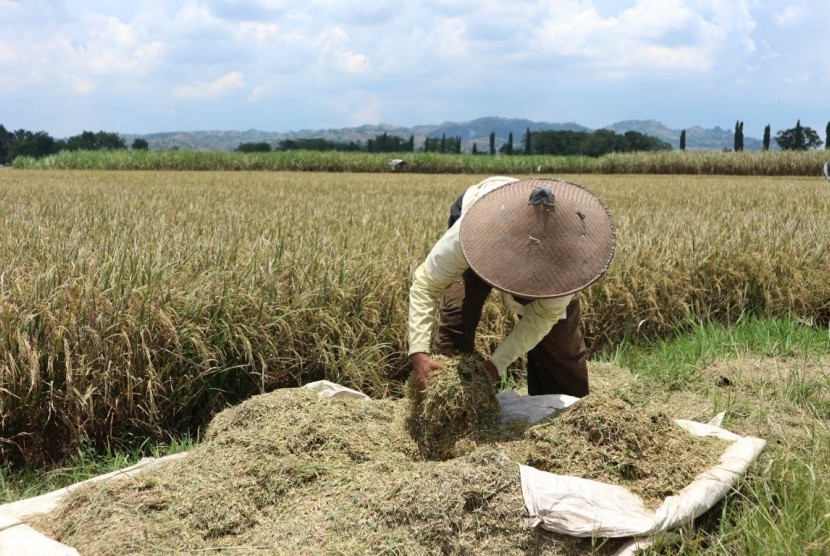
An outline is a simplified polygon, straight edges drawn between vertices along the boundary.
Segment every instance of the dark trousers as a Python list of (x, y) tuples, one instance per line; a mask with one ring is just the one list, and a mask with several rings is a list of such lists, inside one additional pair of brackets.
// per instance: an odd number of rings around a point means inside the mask
[[(528, 391), (529, 395), (554, 394), (565, 394), (580, 397), (587, 395), (589, 390), (585, 345), (581, 325), (581, 312), (579, 298), (577, 294), (567, 307), (566, 318), (555, 323), (548, 334), (527, 354), (527, 371)], [(475, 353), (475, 336), (485, 302), (492, 288), (469, 269), (444, 293), (437, 334), (433, 348), (435, 352), (443, 355), (470, 354)], [(528, 302), (517, 299), (521, 304)]]

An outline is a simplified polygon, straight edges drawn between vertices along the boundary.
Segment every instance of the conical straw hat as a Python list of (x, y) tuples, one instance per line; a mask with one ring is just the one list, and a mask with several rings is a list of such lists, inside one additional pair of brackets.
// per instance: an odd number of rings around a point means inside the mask
[(460, 239), (462, 251), (472, 270), (486, 282), (499, 290), (527, 299), (551, 298), (572, 294), (591, 284), (605, 273), (614, 255), (616, 239), (615, 226), (608, 210), (600, 198), (579, 185), (556, 179), (526, 179), (505, 184), (485, 194), (466, 210), (460, 221)]

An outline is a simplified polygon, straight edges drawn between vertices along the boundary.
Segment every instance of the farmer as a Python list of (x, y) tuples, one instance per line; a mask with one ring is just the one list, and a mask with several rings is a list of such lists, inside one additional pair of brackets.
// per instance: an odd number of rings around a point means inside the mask
[[(485, 301), (493, 287), (501, 292), (506, 304), (521, 316), (514, 328), (483, 364), (484, 369), (496, 382), (503, 378), (508, 367), (526, 352), (529, 395), (564, 394), (581, 397), (588, 393), (586, 350), (582, 332), (578, 292), (598, 279), (607, 270), (614, 253), (616, 234), (609, 212), (601, 200), (581, 186), (556, 179), (518, 179), (506, 177), (491, 177), (469, 188), (451, 207), (448, 229), (416, 271), (410, 290), (409, 313), (409, 351), (416, 387), (423, 391), (431, 372), (442, 367), (430, 354), (455, 355), (460, 353), (471, 354), (475, 352), (475, 335)], [(431, 342), (440, 304), (437, 335)]]

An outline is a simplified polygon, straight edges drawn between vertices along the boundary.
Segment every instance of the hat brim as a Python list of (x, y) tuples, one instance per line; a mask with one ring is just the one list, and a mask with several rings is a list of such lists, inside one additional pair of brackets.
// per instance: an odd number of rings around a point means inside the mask
[[(607, 271), (614, 254), (616, 242), (616, 230), (609, 211), (601, 199), (583, 187), (563, 180), (534, 178), (507, 183), (485, 194), (466, 210), (461, 218), (459, 234), (462, 252), (472, 270), (486, 282), (499, 290), (527, 299), (552, 298), (573, 294), (596, 281)], [(554, 206), (528, 203), (532, 191), (541, 186), (549, 188), (554, 197)]]

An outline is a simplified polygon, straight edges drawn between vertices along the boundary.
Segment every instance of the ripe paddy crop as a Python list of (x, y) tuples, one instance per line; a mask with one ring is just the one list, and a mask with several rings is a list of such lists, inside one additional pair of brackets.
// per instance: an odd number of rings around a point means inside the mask
[[(382, 398), (400, 395), (406, 378), (406, 308), (410, 274), (443, 232), (449, 205), (467, 187), (485, 175), (251, 172), (38, 171), (0, 170), (0, 450), (4, 461), (39, 462), (60, 458), (83, 444), (132, 443), (200, 429), (222, 408), (261, 392), (325, 377)], [(582, 184), (605, 198), (618, 226), (618, 250), (608, 275), (582, 294), (586, 333), (593, 352), (611, 349), (622, 340), (668, 336), (701, 319), (728, 323), (743, 315), (795, 315), (807, 321), (826, 323), (830, 313), (827, 215), (830, 210), (830, 187), (817, 178), (574, 174), (557, 176)], [(494, 299), (486, 308), (478, 348), (487, 353), (508, 330), (512, 319)]]

